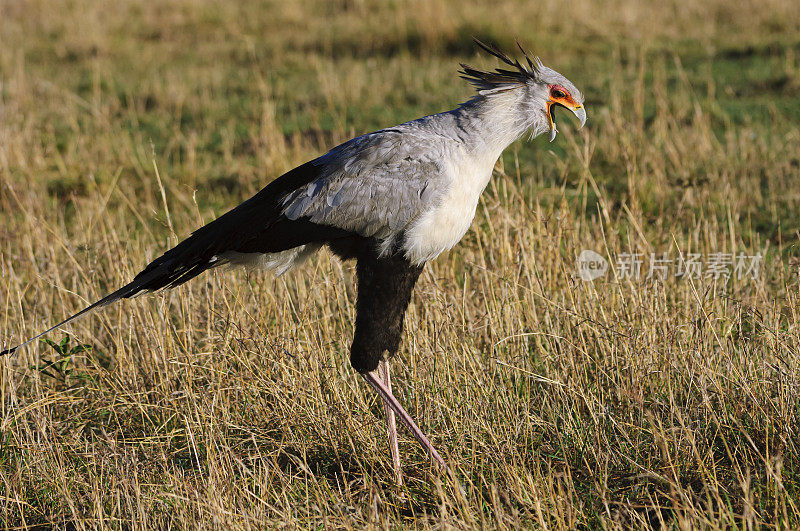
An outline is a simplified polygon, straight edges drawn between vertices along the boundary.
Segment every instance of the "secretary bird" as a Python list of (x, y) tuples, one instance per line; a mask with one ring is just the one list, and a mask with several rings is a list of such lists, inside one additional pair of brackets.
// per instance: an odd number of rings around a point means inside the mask
[(586, 120), (582, 95), (567, 78), (529, 57), (519, 44), (527, 63), (526, 67), (498, 49), (476, 40), (478, 46), (510, 67), (486, 72), (461, 63), (460, 75), (477, 89), (477, 94), (454, 110), (428, 116), (354, 138), (275, 179), (253, 197), (198, 230), (151, 263), (128, 284), (39, 335), (1, 353), (6, 355), (92, 310), (141, 293), (178, 286), (207, 270), (224, 264), (258, 266), (281, 274), (325, 245), (343, 260), (355, 259), (358, 284), (355, 331), (350, 353), (350, 364), (385, 401), (390, 448), (396, 480), (402, 482), (395, 418), (395, 413), (432, 458), (446, 470), (446, 463), (392, 393), (388, 361), (399, 349), (405, 314), (415, 285), (426, 263), (456, 245), (470, 227), (481, 194), (503, 149), (529, 131), (532, 138), (548, 131), (552, 142), (557, 134), (552, 108), (562, 106), (573, 112), (583, 126)]

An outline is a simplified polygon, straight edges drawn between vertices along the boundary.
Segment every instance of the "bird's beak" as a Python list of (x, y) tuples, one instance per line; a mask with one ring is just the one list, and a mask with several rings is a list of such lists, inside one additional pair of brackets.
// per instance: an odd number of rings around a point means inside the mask
[(579, 119), (580, 123), (579, 130), (585, 125), (587, 118), (584, 106), (579, 105), (575, 107), (571, 110), (575, 116)]
[(580, 122), (580, 126), (579, 129), (583, 127), (587, 119), (585, 109), (582, 105), (578, 104), (571, 106), (566, 105), (562, 102), (551, 101), (547, 102), (547, 112), (550, 129), (550, 142), (554, 141), (557, 132), (557, 128), (553, 116), (553, 107), (556, 105), (561, 106), (568, 109), (577, 117)]

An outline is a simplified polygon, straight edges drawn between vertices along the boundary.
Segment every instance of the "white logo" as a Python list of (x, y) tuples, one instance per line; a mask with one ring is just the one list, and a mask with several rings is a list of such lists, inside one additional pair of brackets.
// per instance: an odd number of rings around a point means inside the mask
[(577, 262), (578, 276), (585, 281), (592, 281), (605, 275), (608, 269), (609, 265), (605, 258), (596, 252), (591, 250), (583, 250), (578, 257)]

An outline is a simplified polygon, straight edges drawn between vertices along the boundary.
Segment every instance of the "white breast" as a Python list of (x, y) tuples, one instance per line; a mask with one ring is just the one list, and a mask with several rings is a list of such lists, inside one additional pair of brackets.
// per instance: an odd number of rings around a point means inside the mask
[(407, 258), (414, 263), (420, 264), (435, 258), (440, 254), (456, 245), (468, 230), (474, 217), (479, 198), (488, 183), (498, 155), (490, 154), (481, 158), (464, 157), (452, 167), (452, 180), (448, 190), (438, 207), (425, 213), (407, 229), (404, 250)]

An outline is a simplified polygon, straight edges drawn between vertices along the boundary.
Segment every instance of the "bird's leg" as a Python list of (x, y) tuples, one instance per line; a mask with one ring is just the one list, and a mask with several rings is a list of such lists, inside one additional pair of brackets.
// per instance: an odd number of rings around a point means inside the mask
[[(389, 386), (388, 370), (383, 362), (385, 353), (390, 357), (398, 351), (402, 333), (404, 316), (410, 301), (415, 284), (422, 271), (422, 266), (410, 263), (402, 254), (379, 256), (371, 246), (368, 251), (360, 255), (357, 262), (358, 293), (355, 330), (350, 359), (353, 366), (375, 390), (381, 397), (385, 404), (411, 431), (414, 437), (440, 466), (449, 471), (441, 457), (410, 416), (393, 395)], [(395, 461), (395, 471), (399, 471), (399, 457)], [(389, 416), (389, 432), (394, 431)], [(393, 453), (397, 447), (395, 442), (391, 442)]]
[(411, 431), (413, 435), (418, 442), (439, 465), (446, 470), (449, 470), (445, 462), (418, 426), (382, 381), (379, 371), (373, 371), (375, 372), (361, 373), (365, 380), (371, 385), (384, 401), (386, 405), (394, 411), (399, 418)]
[[(398, 487), (403, 484), (399, 450), (396, 420), (395, 413), (387, 403), (384, 403), (386, 414), (387, 427), (389, 447), (392, 459), (396, 482)], [(392, 393), (389, 361), (380, 361), (378, 371), (381, 375), (384, 384), (388, 393)]]

